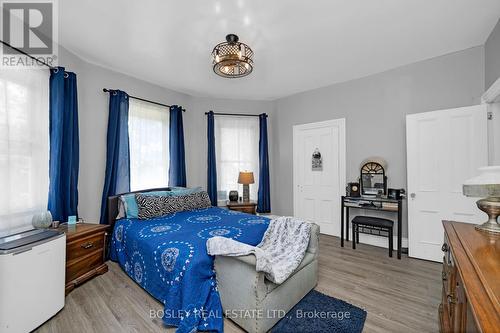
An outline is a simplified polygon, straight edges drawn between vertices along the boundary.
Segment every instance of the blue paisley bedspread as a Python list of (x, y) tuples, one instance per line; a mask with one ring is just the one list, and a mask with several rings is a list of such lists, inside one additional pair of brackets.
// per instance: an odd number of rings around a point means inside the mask
[(208, 255), (206, 248), (206, 240), (211, 237), (220, 236), (234, 239), (247, 244), (255, 246), (260, 242), (269, 224), (270, 219), (214, 207), (204, 209), (182, 212), (148, 220), (130, 219), (123, 219), (116, 221), (112, 238), (110, 256), (113, 261), (117, 261), (127, 274), (138, 284), (153, 296), (164, 304), (163, 322), (167, 325), (178, 327), (176, 332), (214, 331), (223, 333), (223, 314), (214, 269), (214, 257)]

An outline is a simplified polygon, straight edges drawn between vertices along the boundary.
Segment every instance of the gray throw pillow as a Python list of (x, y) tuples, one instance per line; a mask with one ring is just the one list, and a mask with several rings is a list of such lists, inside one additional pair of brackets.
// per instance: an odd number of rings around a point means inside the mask
[(206, 191), (205, 191), (182, 196), (155, 196), (139, 194), (136, 194), (136, 200), (138, 207), (138, 219), (147, 219), (166, 215), (178, 212), (210, 207), (211, 203), (208, 195)]

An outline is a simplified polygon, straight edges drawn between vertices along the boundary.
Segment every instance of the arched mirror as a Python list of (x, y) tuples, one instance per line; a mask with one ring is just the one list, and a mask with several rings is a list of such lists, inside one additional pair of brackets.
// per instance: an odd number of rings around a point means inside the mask
[(360, 179), (362, 195), (369, 196), (385, 196), (387, 187), (387, 180), (385, 174), (385, 170), (383, 166), (377, 162), (371, 161), (362, 165)]

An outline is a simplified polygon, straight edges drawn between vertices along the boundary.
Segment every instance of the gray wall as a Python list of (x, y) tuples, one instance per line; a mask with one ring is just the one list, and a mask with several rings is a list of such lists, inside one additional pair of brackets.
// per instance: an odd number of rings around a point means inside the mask
[[(266, 113), (270, 114), (269, 123), (271, 175), (271, 189), (273, 213), (291, 215), (293, 211), (292, 194), (292, 125), (345, 117), (347, 121), (347, 164), (348, 182), (356, 179), (360, 161), (369, 156), (380, 155), (388, 160), (389, 187), (406, 187), (405, 132), (405, 114), (476, 104), (484, 90), (485, 77), (484, 73), (485, 57), (483, 46), (413, 64), (364, 78), (302, 93), (274, 101), (252, 101), (194, 97), (154, 85), (147, 82), (88, 63), (61, 47), (59, 56), (61, 64), (78, 75), (80, 143), (79, 214), (88, 221), (98, 221), (105, 165), (108, 95), (102, 92), (102, 87), (119, 88), (131, 94), (170, 104), (182, 104), (187, 110), (184, 116), (188, 186), (206, 186), (206, 111), (241, 113)], [(366, 139), (369, 135), (377, 138), (372, 140)]]
[(485, 44), (485, 85), (486, 91), (500, 76), (500, 19), (496, 25), (492, 32), (488, 38)]
[(98, 222), (99, 218), (106, 159), (106, 139), (108, 115), (108, 95), (101, 90), (105, 87), (124, 90), (128, 93), (161, 102), (184, 105), (190, 99), (187, 95), (175, 92), (92, 64), (82, 61), (76, 56), (60, 47), (59, 58), (59, 64), (66, 67), (66, 70), (75, 72), (77, 76), (79, 114), (80, 156), (79, 191), (79, 216), (90, 222)]
[(102, 87), (121, 89), (132, 95), (138, 96), (167, 104), (178, 104), (184, 106), (187, 110), (184, 116), (187, 174), (188, 186), (206, 186), (206, 119), (204, 112), (211, 110), (222, 112), (243, 113), (257, 113), (268, 112), (272, 110), (273, 102), (268, 102), (203, 98), (194, 97), (158, 86), (84, 61), (60, 46), (59, 57), (60, 65), (77, 74), (79, 113), (80, 147), (79, 204), (79, 215), (89, 222), (98, 222), (99, 218), (106, 159), (106, 139), (108, 115), (108, 94), (102, 92)]
[[(293, 125), (346, 117), (347, 165), (347, 181), (357, 181), (361, 160), (371, 156), (381, 156), (388, 161), (388, 186), (395, 188), (406, 188), (406, 166), (405, 115), (415, 113), (478, 104), (484, 89), (484, 48), (480, 46), (451, 54), (416, 63), (367, 77), (306, 92), (277, 100), (275, 105), (276, 109), (271, 118), (274, 128), (272, 139), (274, 146), (274, 170), (273, 185), (278, 190), (273, 198), (273, 213), (288, 215), (293, 214), (292, 159), (292, 129)], [(403, 235), (407, 234), (406, 211), (403, 226)]]

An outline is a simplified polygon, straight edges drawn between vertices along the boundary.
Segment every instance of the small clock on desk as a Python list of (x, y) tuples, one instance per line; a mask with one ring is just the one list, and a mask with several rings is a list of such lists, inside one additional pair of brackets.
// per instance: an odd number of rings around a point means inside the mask
[(350, 182), (352, 183), (348, 183), (347, 190), (347, 196), (352, 197), (359, 197), (360, 195), (360, 184), (355, 182)]

